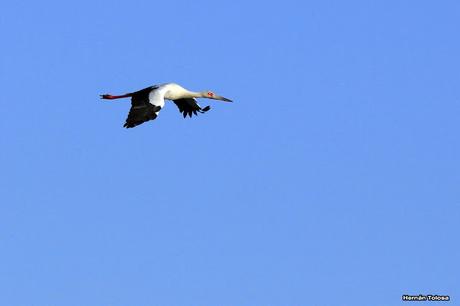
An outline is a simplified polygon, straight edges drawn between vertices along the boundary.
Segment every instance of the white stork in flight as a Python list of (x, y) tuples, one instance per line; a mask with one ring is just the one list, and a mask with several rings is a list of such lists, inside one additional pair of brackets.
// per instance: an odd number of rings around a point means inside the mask
[(202, 108), (198, 104), (196, 98), (205, 98), (229, 102), (233, 101), (218, 95), (211, 91), (195, 92), (189, 91), (177, 84), (173, 83), (165, 83), (167, 84), (156, 85), (134, 92), (116, 96), (108, 94), (101, 95), (101, 99), (108, 99), (131, 98), (131, 108), (125, 123), (123, 127), (131, 128), (150, 120), (154, 120), (158, 115), (159, 111), (165, 106), (165, 99), (173, 101), (177, 106), (185, 118), (188, 114), (192, 118), (192, 113), (197, 115), (197, 112), (204, 113), (210, 109), (210, 105)]

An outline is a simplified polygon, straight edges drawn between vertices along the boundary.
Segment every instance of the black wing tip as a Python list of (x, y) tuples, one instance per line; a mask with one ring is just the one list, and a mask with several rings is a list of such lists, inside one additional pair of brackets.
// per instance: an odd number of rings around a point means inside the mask
[(202, 111), (205, 112), (209, 111), (211, 108), (210, 106), (207, 106), (203, 108)]

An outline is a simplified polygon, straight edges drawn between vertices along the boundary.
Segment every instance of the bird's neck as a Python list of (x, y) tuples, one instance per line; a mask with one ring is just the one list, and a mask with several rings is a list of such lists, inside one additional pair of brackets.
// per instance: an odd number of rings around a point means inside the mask
[(203, 92), (189, 92), (191, 98), (201, 98), (205, 96)]

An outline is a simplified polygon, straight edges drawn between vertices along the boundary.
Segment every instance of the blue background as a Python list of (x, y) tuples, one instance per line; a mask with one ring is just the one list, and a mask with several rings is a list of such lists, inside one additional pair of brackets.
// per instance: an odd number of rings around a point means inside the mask
[[(0, 148), (0, 304), (11, 306), (84, 305), (94, 306), (151, 305), (402, 305), (402, 294), (449, 294), (455, 304), (459, 297), (460, 251), (458, 240), (460, 209), (459, 123), (460, 9), (459, 1), (284, 1), (280, 2), (214, 1), (42, 1), (2, 1), (0, 5), (0, 83), (1, 93)], [(120, 94), (164, 82), (176, 82), (193, 91), (210, 90), (234, 100), (234, 104), (202, 100), (201, 105), (212, 104), (212, 111), (192, 119), (183, 119), (175, 105), (168, 103), (156, 120), (126, 131), (122, 126), (130, 106), (128, 100), (102, 101), (97, 95), (104, 93)]]

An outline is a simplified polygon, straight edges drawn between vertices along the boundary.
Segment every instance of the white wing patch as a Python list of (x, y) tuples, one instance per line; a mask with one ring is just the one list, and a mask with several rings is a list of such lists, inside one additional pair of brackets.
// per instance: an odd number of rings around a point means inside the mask
[[(165, 96), (165, 90), (160, 87), (161, 88), (156, 89), (151, 91), (149, 95), (149, 103), (155, 106), (158, 106), (162, 108), (164, 107), (165, 103), (164, 94)], [(155, 113), (158, 115), (159, 110)]]

